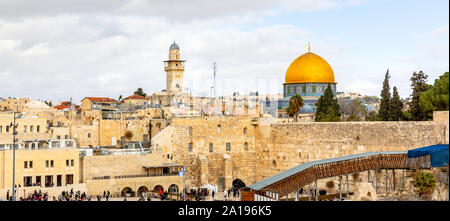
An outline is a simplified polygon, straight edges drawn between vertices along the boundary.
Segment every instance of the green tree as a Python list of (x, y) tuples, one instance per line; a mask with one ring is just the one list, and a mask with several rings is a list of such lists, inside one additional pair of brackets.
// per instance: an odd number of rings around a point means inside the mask
[(424, 113), (422, 109), (419, 104), (420, 98), (420, 94), (423, 92), (428, 90), (431, 86), (425, 83), (428, 77), (428, 75), (427, 75), (421, 71), (417, 72), (419, 73), (414, 72), (410, 80), (411, 80), (411, 86), (413, 91), (411, 95), (411, 100), (409, 103), (409, 111), (408, 109), (409, 116), (409, 120), (418, 121), (425, 120)]
[(300, 112), (301, 107), (305, 106), (304, 105), (304, 102), (301, 96), (297, 94), (296, 94), (290, 98), (289, 102), (289, 106), (286, 110), (287, 114), (291, 117), (294, 117), (294, 121), (297, 121), (298, 115)]
[(122, 95), (120, 95), (118, 99), (119, 102), (122, 98)]
[(435, 187), (436, 185), (436, 180), (433, 174), (429, 172), (421, 171), (417, 171), (419, 172), (415, 172), (413, 176), (414, 180), (414, 186), (417, 188), (416, 191), (420, 195), (430, 195)]
[(432, 119), (433, 115), (433, 111), (449, 110), (449, 72), (446, 72), (437, 79), (435, 81), (434, 85), (426, 91), (420, 94), (419, 103), (420, 108), (422, 109), (425, 120)]
[(396, 87), (393, 87), (393, 96), (391, 100), (390, 101), (390, 108), (388, 114), (389, 112), (389, 120), (392, 121), (398, 121), (402, 118), (402, 114), (403, 104), (400, 98)]
[(365, 121), (376, 121), (378, 120), (377, 115), (375, 111), (370, 111), (365, 118)]
[(142, 88), (138, 88), (134, 93), (134, 94), (139, 95), (145, 97), (147, 96), (146, 93), (145, 94)]
[(380, 108), (379, 109), (378, 114), (378, 118), (382, 121), (388, 121), (389, 119), (390, 99), (391, 99), (389, 81), (389, 77), (390, 79), (389, 73), (389, 69), (388, 69), (385, 75), (385, 78), (383, 84), (383, 88), (381, 92)]
[(322, 95), (316, 103), (317, 107), (315, 115), (315, 120), (319, 122), (340, 121), (341, 117), (341, 114), (340, 107), (336, 98), (335, 99), (330, 85), (329, 83), (323, 95), (323, 97)]

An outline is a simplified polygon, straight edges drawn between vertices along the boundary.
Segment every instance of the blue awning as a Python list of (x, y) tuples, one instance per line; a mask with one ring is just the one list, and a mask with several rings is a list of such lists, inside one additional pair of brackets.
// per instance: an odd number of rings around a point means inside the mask
[(413, 158), (420, 157), (426, 155), (431, 155), (431, 159), (430, 159), (432, 168), (433, 167), (439, 167), (443, 166), (448, 165), (449, 161), (449, 144), (440, 144), (438, 145), (434, 145), (420, 148), (411, 150), (408, 151), (408, 158)]

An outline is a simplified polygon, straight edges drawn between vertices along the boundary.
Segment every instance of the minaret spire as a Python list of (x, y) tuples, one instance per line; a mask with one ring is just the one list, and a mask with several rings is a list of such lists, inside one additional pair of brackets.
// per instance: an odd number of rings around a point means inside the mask
[(310, 42), (308, 42), (308, 52), (310, 52)]

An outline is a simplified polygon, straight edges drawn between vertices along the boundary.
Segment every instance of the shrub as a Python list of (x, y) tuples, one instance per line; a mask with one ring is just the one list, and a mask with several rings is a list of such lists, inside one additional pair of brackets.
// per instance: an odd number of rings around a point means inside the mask
[(436, 187), (436, 180), (433, 174), (429, 172), (421, 171), (417, 171), (419, 172), (415, 172), (413, 176), (414, 180), (413, 185), (417, 188), (416, 192), (419, 193), (420, 196), (424, 194), (426, 195), (430, 195), (435, 187)]

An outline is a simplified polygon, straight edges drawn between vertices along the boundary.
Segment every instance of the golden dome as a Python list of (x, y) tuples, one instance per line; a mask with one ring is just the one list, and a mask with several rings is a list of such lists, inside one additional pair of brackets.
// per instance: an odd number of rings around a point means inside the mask
[(309, 52), (300, 56), (293, 61), (290, 65), (286, 73), (285, 80), (284, 84), (305, 83), (336, 83), (335, 80), (333, 71), (330, 65), (321, 57), (313, 53)]

